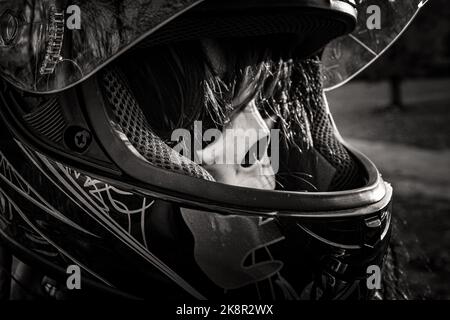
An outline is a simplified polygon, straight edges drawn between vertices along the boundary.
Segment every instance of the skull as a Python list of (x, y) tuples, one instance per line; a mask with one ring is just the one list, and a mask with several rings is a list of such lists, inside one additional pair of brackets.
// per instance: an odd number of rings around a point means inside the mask
[(246, 108), (235, 115), (226, 127), (218, 139), (204, 149), (197, 152), (198, 158), (202, 160), (203, 167), (219, 182), (237, 186), (272, 190), (275, 189), (275, 175), (268, 153), (268, 148), (270, 139), (272, 123), (270, 119), (265, 122), (253, 101)]

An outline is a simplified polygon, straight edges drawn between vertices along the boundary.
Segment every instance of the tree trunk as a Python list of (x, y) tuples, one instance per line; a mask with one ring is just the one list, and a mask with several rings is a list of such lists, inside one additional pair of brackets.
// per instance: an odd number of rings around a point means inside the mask
[(405, 105), (403, 104), (402, 93), (402, 78), (399, 76), (395, 75), (390, 77), (391, 97), (391, 103), (389, 107), (391, 109), (395, 109), (404, 111), (405, 109)]

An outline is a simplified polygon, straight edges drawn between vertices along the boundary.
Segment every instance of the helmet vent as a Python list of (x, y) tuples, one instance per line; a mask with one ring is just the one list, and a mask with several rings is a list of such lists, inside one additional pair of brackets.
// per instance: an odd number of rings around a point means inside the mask
[(53, 142), (57, 143), (61, 143), (63, 138), (63, 134), (67, 126), (67, 124), (65, 120), (58, 102), (57, 98), (52, 98), (36, 110), (28, 114), (23, 117), (28, 126), (36, 133), (45, 138)]

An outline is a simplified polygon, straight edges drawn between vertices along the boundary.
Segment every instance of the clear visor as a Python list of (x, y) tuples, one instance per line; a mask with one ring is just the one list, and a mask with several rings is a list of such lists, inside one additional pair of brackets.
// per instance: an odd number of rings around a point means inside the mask
[(330, 91), (346, 83), (365, 69), (380, 56), (400, 37), (417, 15), (428, 0), (385, 1), (381, 0), (373, 1), (368, 1), (362, 0), (358, 6), (358, 23), (355, 31), (349, 35), (335, 40), (326, 47), (322, 59), (324, 67), (325, 81), (325, 88)]
[[(22, 90), (37, 93), (54, 93), (68, 88), (84, 80), (129, 48), (180, 14), (203, 1), (201, 0), (186, 0), (149, 2), (143, 0), (125, 1), (119, 6), (109, 6), (93, 1), (84, 1), (76, 5), (66, 6), (62, 0), (2, 0), (0, 4), (0, 71), (5, 79)], [(323, 59), (326, 73), (325, 88), (332, 89), (346, 82), (370, 64), (390, 46), (405, 29), (427, 1), (423, 0), (395, 1), (383, 1), (363, 1), (358, 5), (359, 21), (356, 31), (350, 35), (334, 41), (325, 50)]]

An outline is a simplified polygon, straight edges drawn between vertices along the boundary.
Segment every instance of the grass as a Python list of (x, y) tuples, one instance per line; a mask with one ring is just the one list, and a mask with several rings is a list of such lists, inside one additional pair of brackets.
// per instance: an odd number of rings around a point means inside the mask
[(414, 197), (396, 196), (394, 202), (394, 213), (396, 217), (396, 224), (394, 240), (400, 242), (406, 254), (401, 257), (400, 265), (404, 272), (404, 285), (409, 288), (411, 299), (450, 299), (450, 201), (426, 197), (416, 196)]

